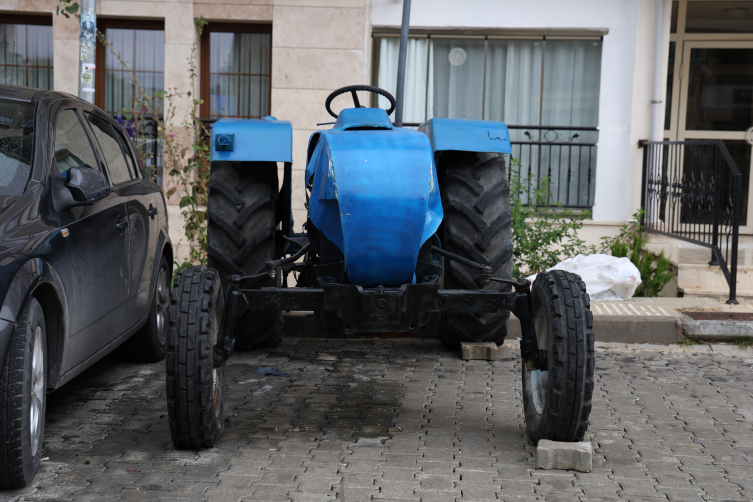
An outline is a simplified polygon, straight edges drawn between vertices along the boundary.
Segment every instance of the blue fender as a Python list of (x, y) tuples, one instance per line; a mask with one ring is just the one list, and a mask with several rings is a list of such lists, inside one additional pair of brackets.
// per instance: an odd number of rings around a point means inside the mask
[(508, 128), (504, 123), (498, 122), (456, 119), (434, 118), (424, 123), (419, 127), (419, 131), (427, 135), (434, 153), (445, 151), (463, 151), (483, 153), (489, 153), (512, 154)]
[(211, 153), (211, 162), (218, 161), (292, 162), (292, 124), (288, 121), (280, 121), (271, 116), (263, 119), (222, 119), (215, 122), (212, 128)]
[(412, 130), (393, 128), (383, 109), (347, 109), (342, 111), (333, 129), (315, 133), (310, 144), (313, 149), (306, 170), (306, 182), (313, 181), (309, 209), (310, 217), (315, 226), (340, 249), (345, 258), (345, 267), (351, 283), (367, 287), (382, 285), (389, 287), (412, 283), (420, 246), (435, 233), (443, 217), (436, 171), (429, 141), (425, 135)]

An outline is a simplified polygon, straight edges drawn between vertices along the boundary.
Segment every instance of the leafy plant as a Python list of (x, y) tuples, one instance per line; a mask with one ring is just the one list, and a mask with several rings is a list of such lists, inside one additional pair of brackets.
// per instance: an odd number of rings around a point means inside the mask
[(692, 339), (688, 338), (684, 338), (677, 343), (682, 347), (697, 345), (701, 344), (700, 343)]
[(59, 0), (59, 4), (56, 9), (56, 14), (58, 15), (62, 14), (66, 18), (70, 18), (71, 15), (78, 17), (79, 5), (77, 2), (73, 2), (73, 0)]
[(647, 241), (643, 235), (643, 230), (640, 224), (643, 216), (643, 210), (641, 209), (633, 215), (633, 220), (623, 226), (618, 236), (614, 237), (602, 237), (602, 252), (608, 252), (616, 257), (627, 257), (639, 270), (642, 282), (637, 288), (634, 296), (641, 297), (656, 297), (661, 290), (673, 277), (673, 273), (670, 262), (666, 257), (663, 250), (656, 257), (644, 249)]
[(545, 177), (538, 178), (532, 174), (522, 179), (515, 168), (521, 164), (512, 158), (511, 167), (513, 172), (510, 184), (510, 198), (512, 217), (513, 243), (513, 277), (523, 277), (541, 272), (555, 265), (564, 258), (593, 252), (594, 248), (578, 237), (578, 231), (583, 227), (583, 221), (591, 216), (590, 210), (577, 213), (563, 208), (560, 202), (552, 205), (553, 196), (550, 179)]

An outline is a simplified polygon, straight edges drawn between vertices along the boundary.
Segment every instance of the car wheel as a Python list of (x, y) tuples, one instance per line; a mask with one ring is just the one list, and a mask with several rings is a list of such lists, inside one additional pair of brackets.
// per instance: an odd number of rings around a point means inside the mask
[(170, 267), (166, 259), (163, 255), (160, 260), (152, 303), (146, 324), (128, 340), (122, 346), (123, 354), (130, 360), (138, 362), (156, 362), (162, 360), (166, 355), (168, 311), (170, 304)]
[(28, 302), (16, 325), (8, 350), (0, 378), (0, 488), (5, 489), (25, 487), (32, 481), (39, 468), (44, 432), (44, 422), (46, 403), (46, 328), (42, 307), (33, 296)]

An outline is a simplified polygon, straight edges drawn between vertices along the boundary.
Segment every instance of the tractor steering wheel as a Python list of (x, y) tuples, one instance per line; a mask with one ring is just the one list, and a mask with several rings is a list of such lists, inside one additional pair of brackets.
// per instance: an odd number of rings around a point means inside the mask
[(325, 102), (325, 107), (328, 113), (335, 118), (338, 118), (338, 114), (335, 114), (331, 109), (330, 105), (334, 98), (342, 94), (349, 92), (352, 94), (353, 100), (356, 108), (363, 108), (359, 101), (356, 91), (366, 91), (378, 94), (386, 98), (390, 101), (390, 108), (386, 112), (388, 116), (394, 111), (396, 104), (395, 98), (388, 92), (378, 87), (366, 85), (353, 85), (351, 86), (347, 86), (337, 89), (328, 96)]

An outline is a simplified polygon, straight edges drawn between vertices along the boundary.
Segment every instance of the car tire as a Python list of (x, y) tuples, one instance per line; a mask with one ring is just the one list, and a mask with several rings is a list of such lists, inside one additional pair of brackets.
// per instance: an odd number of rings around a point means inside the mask
[(39, 469), (44, 433), (44, 421), (46, 405), (46, 327), (42, 307), (36, 299), (31, 296), (18, 320), (8, 350), (0, 378), (0, 488), (5, 489), (22, 488), (31, 482)]
[[(512, 222), (509, 201), (509, 187), (503, 157), (498, 154), (458, 152), (445, 152), (439, 159), (439, 180), (444, 216), (439, 233), (443, 249), (492, 268), (494, 277), (510, 279), (512, 275)], [(439, 325), (439, 338), (448, 348), (457, 349), (460, 342), (493, 342), (501, 346), (507, 334), (507, 325), (510, 313), (507, 309), (493, 313), (450, 313), (440, 314)], [(493, 281), (485, 285), (474, 269), (444, 257), (441, 281), (443, 288), (494, 291), (509, 291), (511, 286)]]
[[(231, 162), (214, 162), (210, 171), (208, 205), (208, 266), (218, 271), (224, 291), (228, 288), (227, 279), (228, 275), (255, 275), (265, 270), (267, 260), (275, 259), (276, 200), (279, 192), (276, 163), (260, 162), (252, 166)], [(237, 319), (234, 336), (237, 348), (253, 349), (274, 346), (281, 340), (284, 334), (284, 322), (282, 312), (257, 312)], [(275, 287), (274, 279), (264, 277), (256, 280), (253, 287)]]
[(565, 271), (554, 270), (538, 274), (532, 287), (533, 318), (539, 350), (548, 351), (546, 370), (536, 369), (533, 361), (522, 361), (522, 377), (523, 399), (526, 427), (530, 438), (535, 445), (542, 439), (565, 442), (582, 441), (588, 426), (588, 420), (592, 405), (595, 360), (594, 355), (593, 315), (590, 310), (590, 301), (585, 285), (579, 276)]
[(165, 256), (161, 256), (152, 300), (152, 304), (145, 325), (122, 345), (122, 354), (128, 359), (135, 362), (151, 363), (161, 361), (166, 355), (167, 337), (168, 311), (170, 304), (170, 290), (171, 268)]
[(179, 449), (213, 448), (222, 431), (224, 420), (225, 365), (215, 369), (213, 349), (217, 342), (224, 301), (221, 285), (217, 272), (202, 266), (194, 266), (180, 271), (175, 276), (169, 312), (168, 343), (166, 358), (166, 389), (169, 424), (173, 445)]

